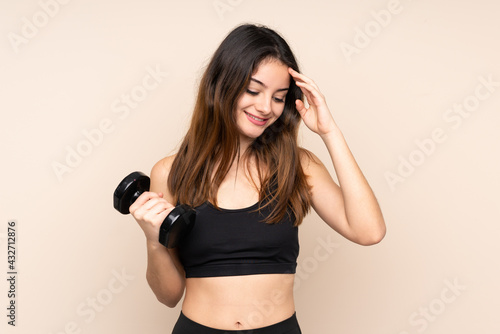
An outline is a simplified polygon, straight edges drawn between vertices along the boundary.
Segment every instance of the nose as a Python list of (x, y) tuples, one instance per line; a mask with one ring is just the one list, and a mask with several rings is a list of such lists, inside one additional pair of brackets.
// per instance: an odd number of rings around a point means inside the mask
[(267, 96), (265, 95), (267, 94), (261, 94), (261, 96), (259, 100), (257, 101), (256, 105), (256, 109), (263, 114), (267, 115), (267, 114), (271, 113), (271, 98)]

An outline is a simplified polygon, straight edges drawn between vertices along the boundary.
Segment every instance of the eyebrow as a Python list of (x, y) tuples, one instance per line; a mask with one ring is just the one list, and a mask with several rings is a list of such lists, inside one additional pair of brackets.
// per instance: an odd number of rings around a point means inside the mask
[[(267, 88), (267, 85), (266, 85), (262, 82), (252, 77), (250, 80), (255, 82), (261, 85), (265, 88)], [(278, 89), (277, 92), (283, 91), (287, 91), (289, 89), (287, 88), (280, 88), (282, 89)]]

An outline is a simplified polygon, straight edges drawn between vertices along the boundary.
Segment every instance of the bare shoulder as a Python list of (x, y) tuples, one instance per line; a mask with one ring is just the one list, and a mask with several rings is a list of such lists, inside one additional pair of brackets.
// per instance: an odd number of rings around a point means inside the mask
[(158, 161), (152, 168), (151, 173), (151, 177), (157, 179), (165, 181), (168, 179), (168, 176), (173, 162), (175, 158), (175, 153), (174, 155), (168, 156)]
[(173, 198), (168, 189), (167, 183), (170, 170), (173, 162), (175, 158), (175, 154), (164, 158), (160, 160), (153, 166), (150, 174), (151, 176), (151, 181), (150, 190), (154, 192), (160, 193), (160, 192), (164, 194), (164, 198), (171, 202)]
[(302, 148), (300, 148), (300, 160), (303, 170), (306, 175), (310, 175), (315, 173), (313, 172), (319, 168), (324, 168), (324, 166), (320, 159), (313, 153), (310, 151), (306, 149)]
[[(306, 176), (308, 185), (311, 187), (311, 192), (313, 195), (318, 194), (322, 195), (325, 189), (329, 188), (330, 189), (337, 193), (339, 189), (338, 186), (332, 178), (327, 168), (319, 158), (313, 153), (305, 149), (301, 148), (300, 160), (303, 171)], [(314, 195), (313, 198), (314, 201)]]

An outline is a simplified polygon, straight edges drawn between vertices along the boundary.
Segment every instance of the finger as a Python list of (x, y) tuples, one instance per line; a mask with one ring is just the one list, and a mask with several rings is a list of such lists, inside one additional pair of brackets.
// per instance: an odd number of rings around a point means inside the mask
[[(174, 207), (167, 202), (157, 202), (157, 203), (147, 210), (144, 214), (144, 218), (147, 220), (154, 220), (158, 219), (162, 222), (166, 216), (172, 211)], [(143, 210), (145, 208), (141, 208), (139, 211)]]
[(296, 81), (297, 83), (297, 81), (306, 83), (312, 86), (319, 91), (319, 88), (313, 80), (306, 76), (296, 71), (291, 68), (289, 68), (289, 72)]
[(154, 198), (159, 198), (159, 196), (157, 193), (151, 192), (143, 192), (135, 201), (130, 207), (129, 210), (131, 213), (135, 211), (139, 208), (143, 206), (145, 203)]
[(154, 197), (156, 198), (152, 198), (142, 205), (139, 209), (140, 210), (150, 210), (154, 207), (158, 205), (161, 205), (166, 206), (170, 204), (165, 200), (159, 197)]
[(316, 104), (320, 104), (323, 99), (323, 95), (314, 87), (307, 83), (301, 82), (297, 82), (297, 85), (307, 97), (309, 103)]
[(308, 83), (301, 81), (297, 81), (296, 83), (299, 88), (303, 88), (312, 93), (316, 92), (320, 92), (314, 86)]
[(299, 113), (301, 116), (302, 118), (307, 112), (307, 110), (304, 103), (301, 100), (297, 99), (296, 102), (296, 108)]
[(136, 210), (133, 214), (135, 219), (139, 221), (159, 222), (163, 221), (168, 214), (172, 211), (174, 207), (171, 204), (164, 200), (156, 199), (152, 199), (147, 202), (141, 207)]
[[(299, 86), (299, 87), (303, 93), (305, 97), (305, 99), (309, 105), (315, 105), (314, 100), (314, 98), (310, 91), (304, 87)], [(302, 83), (301, 85), (307, 85), (303, 83)]]

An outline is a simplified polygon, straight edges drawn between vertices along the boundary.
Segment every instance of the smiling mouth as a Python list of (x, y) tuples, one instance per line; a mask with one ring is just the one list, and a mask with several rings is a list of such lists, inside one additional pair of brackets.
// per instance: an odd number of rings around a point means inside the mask
[(268, 120), (268, 118), (264, 119), (263, 118), (259, 118), (253, 115), (246, 112), (245, 113), (246, 115), (251, 118), (259, 122), (264, 122)]

